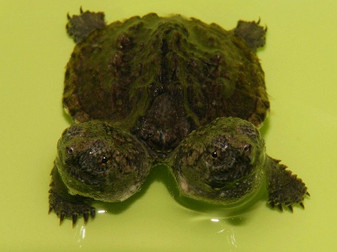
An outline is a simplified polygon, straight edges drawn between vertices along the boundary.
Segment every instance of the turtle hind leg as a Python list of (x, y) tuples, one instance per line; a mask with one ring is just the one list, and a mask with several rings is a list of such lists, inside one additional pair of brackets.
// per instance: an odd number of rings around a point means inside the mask
[(75, 42), (76, 43), (80, 42), (90, 33), (95, 30), (99, 29), (103, 29), (106, 25), (104, 19), (104, 13), (102, 12), (95, 12), (85, 11), (84, 13), (81, 7), (80, 11), (80, 15), (74, 15), (70, 17), (69, 14), (67, 15), (68, 19), (68, 22), (66, 26), (66, 29), (69, 36), (72, 37)]
[(76, 223), (78, 218), (83, 216), (85, 224), (91, 215), (92, 219), (95, 215), (95, 208), (90, 205), (92, 199), (76, 195), (70, 195), (66, 187), (62, 181), (60, 176), (55, 166), (51, 172), (52, 180), (50, 184), (49, 197), (49, 212), (54, 211), (60, 219), (60, 225), (66, 217), (67, 218), (72, 219), (73, 227)]
[(303, 202), (305, 195), (309, 195), (307, 188), (301, 179), (297, 178), (297, 176), (292, 174), (289, 170), (286, 170), (286, 166), (279, 163), (281, 161), (268, 157), (266, 170), (267, 180), (268, 202), (272, 207), (278, 207), (281, 211), (285, 205), (287, 207), (292, 211), (293, 210), (292, 206), (295, 204), (298, 204), (304, 208)]
[(246, 43), (251, 50), (256, 51), (258, 47), (263, 47), (265, 44), (265, 36), (267, 29), (259, 25), (260, 21), (256, 22), (255, 21), (249, 22), (244, 21), (240, 20), (237, 25), (237, 26), (234, 30), (234, 34), (242, 38)]

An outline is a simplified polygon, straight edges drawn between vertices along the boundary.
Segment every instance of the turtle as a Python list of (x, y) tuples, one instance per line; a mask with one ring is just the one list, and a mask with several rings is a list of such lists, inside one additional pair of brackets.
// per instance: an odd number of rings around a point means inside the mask
[(257, 50), (265, 45), (267, 29), (255, 21), (238, 21), (237, 26), (229, 31), (214, 23), (207, 24), (195, 18), (186, 18), (180, 15), (162, 17), (152, 13), (106, 24), (103, 12), (83, 11), (81, 7), (79, 15), (68, 16), (66, 28), (68, 34), (76, 44), (66, 67), (64, 82), (63, 103), (65, 110), (72, 119), (72, 125), (65, 129), (57, 145), (57, 154), (51, 174), (49, 197), (49, 212), (54, 211), (62, 222), (64, 218), (72, 219), (73, 225), (83, 216), (85, 224), (96, 212), (92, 202), (123, 202), (140, 191), (150, 172), (155, 167), (167, 167), (175, 182), (180, 194), (184, 197), (203, 202), (225, 206), (236, 206), (252, 198), (261, 188), (265, 188), (268, 194), (267, 203), (274, 208), (293, 210), (293, 205), (301, 205), (304, 209), (303, 200), (308, 193), (306, 184), (276, 159), (270, 157), (266, 154), (264, 141), (259, 130), (270, 108), (263, 71), (257, 55)]

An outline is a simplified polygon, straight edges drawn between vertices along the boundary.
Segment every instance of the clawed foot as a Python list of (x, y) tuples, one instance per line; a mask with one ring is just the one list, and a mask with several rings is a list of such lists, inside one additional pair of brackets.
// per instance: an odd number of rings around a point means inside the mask
[[(290, 204), (288, 203), (287, 205), (284, 201), (283, 203), (279, 202), (272, 201), (270, 198), (268, 201), (269, 206), (272, 208), (277, 208), (281, 211), (284, 211), (282, 210), (286, 208), (289, 209), (292, 213), (293, 211), (293, 206), (298, 205), (303, 209), (305, 209), (305, 207), (303, 203), (303, 202), (296, 203)], [(309, 192), (306, 192), (306, 196), (310, 196)]]
[(284, 208), (288, 208), (293, 213), (293, 205), (299, 205), (304, 209), (303, 201), (305, 197), (310, 195), (305, 185), (302, 180), (295, 175), (290, 172), (285, 165), (281, 164), (279, 160), (271, 159), (273, 158), (268, 157), (267, 175), (268, 199), (268, 204), (273, 208), (277, 207), (281, 212)]
[(50, 193), (49, 198), (49, 213), (53, 211), (56, 213), (60, 220), (60, 225), (66, 217), (73, 220), (72, 221), (74, 227), (76, 223), (78, 218), (83, 216), (84, 220), (85, 225), (86, 224), (90, 215), (93, 219), (95, 216), (95, 208), (90, 206), (90, 205), (84, 203), (78, 202), (77, 203), (75, 199), (76, 197), (75, 195), (74, 198), (72, 202), (63, 199), (63, 198), (58, 195), (51, 189), (49, 192)]
[(53, 211), (56, 213), (60, 220), (60, 225), (65, 218), (72, 219), (73, 227), (76, 223), (78, 218), (83, 216), (84, 220), (86, 224), (90, 216), (93, 218), (95, 217), (95, 208), (90, 205), (92, 199), (84, 197), (77, 195), (70, 195), (66, 187), (62, 181), (56, 167), (54, 167), (51, 173), (52, 179), (50, 184), (49, 197), (49, 213)]

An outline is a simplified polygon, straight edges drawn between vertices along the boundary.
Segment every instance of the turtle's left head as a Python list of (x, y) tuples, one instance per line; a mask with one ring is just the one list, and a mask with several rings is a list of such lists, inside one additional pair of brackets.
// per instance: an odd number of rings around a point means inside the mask
[(61, 178), (71, 194), (77, 194), (98, 200), (111, 202), (122, 201), (131, 196), (138, 191), (148, 175), (151, 165), (147, 152), (143, 145), (134, 137), (128, 133), (103, 121), (95, 120), (73, 125), (64, 131), (58, 143), (58, 156), (55, 163)]

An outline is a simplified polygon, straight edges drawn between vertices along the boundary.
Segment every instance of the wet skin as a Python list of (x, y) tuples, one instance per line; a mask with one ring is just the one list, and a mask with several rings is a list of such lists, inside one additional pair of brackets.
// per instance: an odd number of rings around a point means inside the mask
[(94, 217), (96, 211), (92, 206), (93, 201), (116, 202), (124, 201), (139, 191), (152, 168), (159, 164), (164, 165), (171, 171), (181, 195), (198, 200), (228, 206), (238, 204), (249, 199), (265, 185), (268, 192), (268, 203), (281, 209), (285, 206), (292, 210), (292, 205), (301, 204), (307, 192), (305, 184), (276, 160), (266, 155), (264, 143), (258, 128), (265, 119), (269, 106), (264, 80), (264, 73), (254, 52), (265, 43), (265, 29), (255, 22), (239, 21), (235, 29), (227, 31), (215, 24), (208, 25), (196, 19), (189, 20), (177, 15), (163, 19), (152, 13), (142, 17), (133, 17), (123, 22), (115, 22), (106, 26), (103, 13), (84, 12), (68, 18), (67, 31), (77, 44), (67, 66), (63, 99), (64, 108), (76, 122), (63, 132), (57, 147), (58, 153), (52, 173), (49, 195), (49, 211), (55, 211), (61, 220), (71, 217), (74, 225), (81, 215), (86, 222), (90, 216)]
[[(207, 202), (232, 206), (246, 200), (258, 192), (266, 178), (270, 205), (279, 207), (286, 206), (291, 209), (294, 204), (301, 204), (307, 191), (304, 183), (277, 161), (267, 156), (265, 152), (264, 142), (258, 130), (252, 123), (238, 118), (222, 117), (190, 133), (177, 147), (171, 154), (164, 158), (154, 154), (150, 155), (147, 150), (146, 144), (139, 141), (131, 134), (106, 121), (94, 120), (82, 123), (76, 124), (65, 130), (58, 144), (58, 154), (53, 172), (53, 180), (63, 184), (51, 188), (51, 195), (67, 196), (60, 202), (52, 197), (51, 206), (56, 212), (60, 209), (60, 218), (71, 217), (76, 220), (78, 215), (84, 215), (86, 219), (95, 212), (90, 205), (91, 199), (108, 202), (116, 202), (123, 201), (139, 191), (146, 179), (151, 168), (159, 164), (164, 164), (170, 168), (182, 195)], [(63, 187), (62, 194), (58, 193), (60, 187)]]

